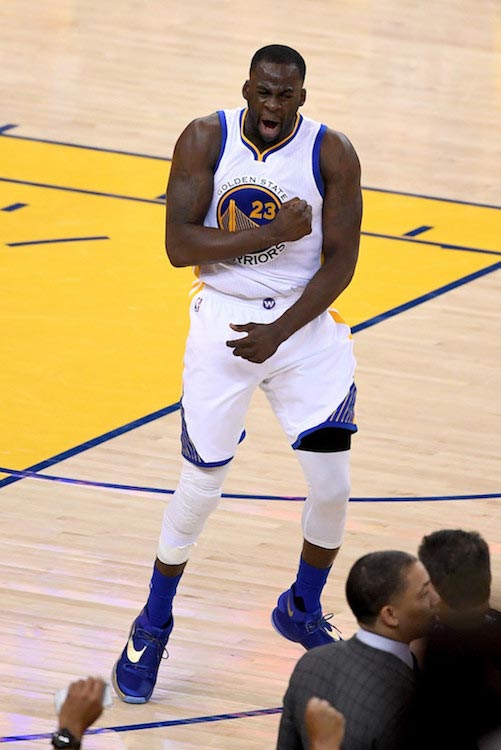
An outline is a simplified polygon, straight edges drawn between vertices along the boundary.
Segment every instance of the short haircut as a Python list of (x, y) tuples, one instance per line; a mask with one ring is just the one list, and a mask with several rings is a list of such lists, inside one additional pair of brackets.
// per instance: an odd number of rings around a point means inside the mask
[(306, 74), (306, 64), (304, 59), (296, 50), (284, 45), (274, 44), (263, 47), (256, 52), (251, 60), (250, 69), (250, 74), (258, 64), (264, 61), (278, 64), (295, 65), (297, 68), (303, 82)]
[(434, 532), (423, 538), (418, 550), (419, 558), (428, 571), (432, 584), (443, 601), (453, 609), (481, 605), (489, 600), (491, 579), (489, 546), (478, 532), (455, 529), (442, 529)]
[(389, 604), (406, 589), (406, 574), (410, 567), (417, 562), (417, 557), (402, 551), (389, 550), (369, 553), (359, 559), (352, 567), (349, 573), (346, 584), (346, 597), (349, 605), (357, 620), (362, 624), (373, 625), (376, 621), (380, 611), (385, 605)]

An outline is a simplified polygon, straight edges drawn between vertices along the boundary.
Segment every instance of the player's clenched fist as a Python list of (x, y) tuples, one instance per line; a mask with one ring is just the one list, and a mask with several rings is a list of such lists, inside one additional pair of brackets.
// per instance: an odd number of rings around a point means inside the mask
[(284, 203), (283, 203), (272, 223), (274, 232), (277, 236), (277, 241), (295, 241), (311, 233), (312, 229), (312, 207), (304, 200), (296, 197)]

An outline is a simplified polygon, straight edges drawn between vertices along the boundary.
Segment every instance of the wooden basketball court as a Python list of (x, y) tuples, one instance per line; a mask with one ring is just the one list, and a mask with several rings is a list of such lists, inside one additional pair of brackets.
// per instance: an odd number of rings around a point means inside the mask
[[(85, 4), (23, 0), (0, 7), (0, 198), (1, 338), (0, 500), (4, 518), (0, 540), (1, 626), (0, 738), (7, 748), (43, 748), (55, 725), (53, 693), (72, 680), (92, 673), (108, 677), (147, 592), (164, 505), (176, 485), (180, 465), (178, 404), (191, 270), (170, 268), (163, 246), (165, 187), (176, 137), (193, 117), (242, 104), (240, 92), (253, 51), (275, 41), (296, 47), (308, 62), (304, 113), (348, 134), (362, 160), (365, 209), (360, 261), (355, 280), (336, 305), (353, 328), (358, 366), (357, 434), (352, 451), (353, 493), (345, 541), (322, 599), (347, 637), (356, 627), (343, 595), (347, 571), (359, 556), (374, 549), (397, 548), (415, 552), (422, 536), (439, 527), (478, 529), (490, 544), (497, 602), (501, 601), (500, 341), (501, 235), (499, 179), (500, 143), (495, 119), (496, 69), (495, 2), (445, 1), (430, 11), (411, 2), (280, 3), (172, 2)], [(153, 748), (266, 750), (275, 746), (282, 697), (301, 648), (278, 637), (268, 620), (277, 597), (293, 581), (301, 542), (300, 517), (305, 484), (297, 461), (262, 395), (257, 393), (248, 416), (247, 434), (229, 474), (221, 506), (211, 518), (190, 561), (174, 605), (176, 624), (152, 701), (141, 707), (115, 701), (84, 740), (86, 750)]]

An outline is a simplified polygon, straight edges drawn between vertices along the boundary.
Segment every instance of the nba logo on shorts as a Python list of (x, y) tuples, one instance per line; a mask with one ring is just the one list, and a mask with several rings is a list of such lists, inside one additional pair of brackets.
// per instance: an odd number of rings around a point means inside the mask
[(197, 312), (199, 311), (203, 298), (198, 296), (194, 303), (194, 311)]
[(263, 299), (263, 306), (265, 309), (269, 309), (269, 310), (274, 308), (276, 303), (274, 299), (272, 298), (267, 298)]

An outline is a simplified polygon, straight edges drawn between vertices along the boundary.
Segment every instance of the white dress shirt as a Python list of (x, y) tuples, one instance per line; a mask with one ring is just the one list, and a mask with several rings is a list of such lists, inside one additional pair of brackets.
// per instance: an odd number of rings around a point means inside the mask
[(367, 645), (385, 652), (391, 653), (400, 659), (412, 670), (414, 669), (414, 663), (412, 653), (408, 645), (406, 644), (360, 628), (355, 635), (356, 638)]

